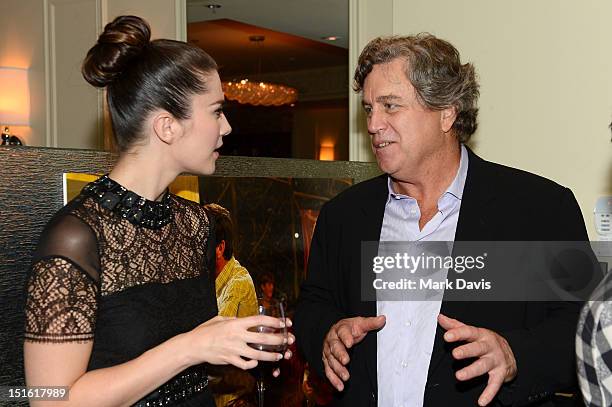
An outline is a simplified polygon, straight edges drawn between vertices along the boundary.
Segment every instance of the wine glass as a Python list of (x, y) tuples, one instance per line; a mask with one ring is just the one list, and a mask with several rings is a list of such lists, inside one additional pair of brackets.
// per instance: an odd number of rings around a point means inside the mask
[[(282, 328), (273, 328), (268, 326), (258, 325), (248, 329), (250, 331), (264, 333), (273, 333), (281, 335), (284, 339), (284, 343), (277, 345), (271, 345), (248, 343), (253, 348), (261, 351), (274, 352), (284, 354), (287, 348), (287, 344), (288, 336), (286, 324), (285, 313), (283, 303), (274, 299), (262, 298), (258, 298), (258, 314), (270, 316), (278, 318), (284, 323)], [(264, 362), (260, 361), (257, 368), (257, 378), (256, 387), (259, 407), (264, 407), (264, 403), (265, 381), (264, 382), (265, 371)]]

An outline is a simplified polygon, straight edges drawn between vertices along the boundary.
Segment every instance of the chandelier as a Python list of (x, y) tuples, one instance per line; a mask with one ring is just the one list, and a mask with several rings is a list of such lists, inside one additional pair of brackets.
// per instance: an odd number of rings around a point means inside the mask
[[(261, 81), (252, 81), (245, 78), (240, 80), (222, 82), (222, 87), (226, 98), (242, 104), (249, 104), (259, 106), (278, 106), (296, 103), (298, 94), (296, 89), (285, 85)], [(262, 46), (265, 39), (264, 35), (253, 35), (248, 38), (252, 42)], [(258, 60), (258, 77), (261, 70), (261, 58), (259, 55)]]
[(247, 104), (263, 106), (278, 106), (295, 103), (297, 100), (297, 90), (291, 87), (279, 84), (264, 82), (253, 83), (247, 79), (243, 79), (239, 81), (231, 81), (222, 83), (224, 95), (227, 99), (236, 101), (242, 104)]

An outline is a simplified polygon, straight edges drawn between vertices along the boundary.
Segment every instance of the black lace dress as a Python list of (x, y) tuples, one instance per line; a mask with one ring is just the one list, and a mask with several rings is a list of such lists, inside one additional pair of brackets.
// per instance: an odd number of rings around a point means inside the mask
[[(25, 338), (29, 341), (44, 342), (94, 342), (88, 370), (110, 367), (131, 360), (176, 335), (190, 330), (217, 314), (214, 286), (214, 265), (213, 246), (208, 244), (212, 229), (203, 206), (168, 193), (159, 201), (149, 201), (126, 189), (105, 175), (84, 188), (80, 195), (59, 211), (45, 228), (35, 255), (27, 289)], [(208, 378), (203, 364), (185, 370), (136, 404), (142, 406), (179, 405), (184, 406), (215, 406), (208, 388)]]

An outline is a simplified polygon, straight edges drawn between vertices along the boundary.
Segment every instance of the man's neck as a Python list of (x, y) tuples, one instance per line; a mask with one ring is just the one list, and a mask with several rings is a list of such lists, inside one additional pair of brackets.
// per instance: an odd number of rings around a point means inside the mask
[(457, 143), (452, 146), (438, 152), (428, 160), (414, 170), (406, 177), (391, 175), (392, 185), (394, 192), (412, 197), (418, 201), (419, 205), (424, 202), (425, 206), (437, 203), (439, 198), (451, 184), (456, 176), (460, 165), (461, 153), (461, 145)]
[(451, 149), (436, 154), (435, 159), (430, 160), (416, 171), (416, 175), (406, 179), (392, 177), (392, 185), (394, 192), (406, 195), (416, 199), (421, 215), (419, 219), (419, 229), (422, 230), (425, 226), (435, 215), (438, 211), (438, 201), (454, 180), (458, 172), (461, 158), (461, 147), (458, 143), (455, 149)]
[(222, 257), (221, 258), (216, 260), (216, 263), (215, 278), (219, 276), (223, 270), (226, 265), (229, 261)]

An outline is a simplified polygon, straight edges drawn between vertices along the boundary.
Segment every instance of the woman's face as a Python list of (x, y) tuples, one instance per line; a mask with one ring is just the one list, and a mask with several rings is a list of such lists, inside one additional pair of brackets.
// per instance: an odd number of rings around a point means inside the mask
[(215, 162), (219, 155), (217, 151), (222, 145), (222, 137), (230, 133), (231, 128), (222, 110), (224, 99), (221, 83), (218, 73), (216, 72), (206, 75), (207, 93), (192, 96), (192, 113), (191, 118), (182, 121), (184, 134), (177, 144), (179, 159), (184, 172), (189, 172), (199, 174), (212, 174), (215, 170)]
[(266, 282), (266, 283), (260, 285), (262, 290), (262, 293), (264, 297), (269, 299), (273, 297), (274, 291), (274, 283), (270, 282)]

